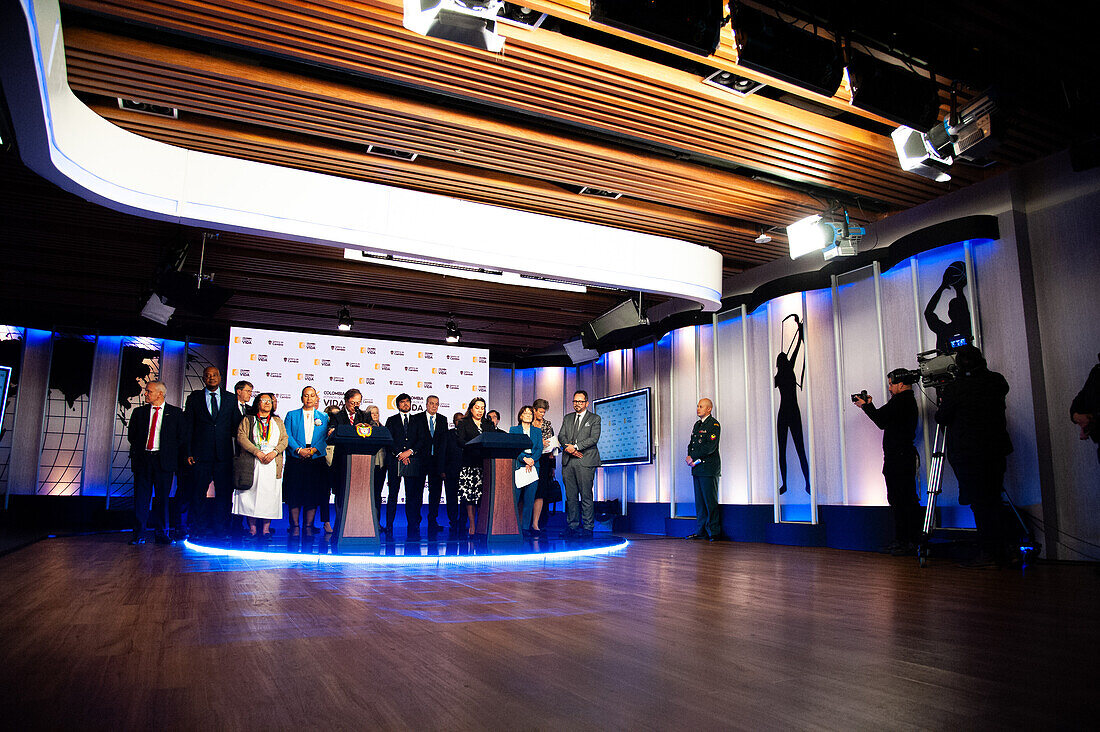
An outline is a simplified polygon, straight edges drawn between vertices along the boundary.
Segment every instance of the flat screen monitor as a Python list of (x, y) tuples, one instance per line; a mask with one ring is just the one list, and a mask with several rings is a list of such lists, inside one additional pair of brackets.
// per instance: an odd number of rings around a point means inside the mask
[(591, 409), (601, 417), (601, 433), (598, 445), (602, 466), (649, 464), (652, 460), (652, 449), (650, 399), (651, 391), (649, 387), (593, 400)]

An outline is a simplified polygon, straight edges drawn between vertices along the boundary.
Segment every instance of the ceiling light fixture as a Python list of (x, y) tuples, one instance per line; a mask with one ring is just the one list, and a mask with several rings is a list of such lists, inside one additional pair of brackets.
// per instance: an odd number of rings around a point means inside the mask
[(445, 340), (449, 343), (458, 343), (461, 338), (461, 334), (455, 323), (452, 315), (445, 325)]
[(354, 324), (354, 321), (350, 314), (350, 310), (346, 305), (340, 309), (338, 316), (338, 329), (342, 331), (351, 331)]
[(723, 70), (716, 70), (703, 79), (704, 83), (743, 97), (748, 96), (766, 87), (764, 83)]
[(563, 280), (517, 273), (508, 271), (451, 264), (398, 256), (382, 252), (345, 248), (345, 259), (372, 263), (435, 274), (507, 285), (529, 287), (583, 293), (587, 291), (587, 286)]
[(762, 230), (760, 234), (754, 239), (755, 243), (760, 244), (766, 244), (771, 242), (772, 238), (767, 232)]
[(788, 238), (790, 258), (794, 259), (816, 251), (822, 251), (825, 260), (841, 256), (851, 256), (857, 253), (859, 244), (866, 232), (865, 228), (851, 225), (848, 212), (845, 208), (842, 220), (825, 220), (822, 215), (812, 215), (792, 224), (786, 228)]
[(496, 53), (501, 52), (506, 39), (496, 33), (496, 17), (504, 5), (503, 0), (403, 0), (403, 27), (420, 35), (449, 41)]

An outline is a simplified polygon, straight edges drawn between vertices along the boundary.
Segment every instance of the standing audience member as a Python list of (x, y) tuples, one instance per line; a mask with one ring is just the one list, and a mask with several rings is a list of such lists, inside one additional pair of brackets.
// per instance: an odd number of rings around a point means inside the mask
[[(381, 520), (382, 493), (386, 478), (389, 452), (385, 447), (376, 452), (372, 462), (375, 515)], [(369, 424), (373, 427), (381, 427), (380, 412), (378, 406), (371, 404), (365, 410), (369, 417)], [(387, 527), (381, 526), (384, 530)]]
[(510, 428), (509, 433), (525, 435), (531, 440), (532, 446), (518, 454), (514, 459), (513, 468), (516, 475), (531, 481), (520, 487), (520, 480), (514, 480), (514, 496), (521, 532), (525, 535), (537, 536), (539, 530), (533, 523), (533, 513), (538, 481), (538, 463), (542, 450), (542, 433), (540, 429), (533, 426), (534, 410), (532, 406), (523, 406), (517, 414), (517, 425)]
[[(192, 531), (217, 535), (225, 534), (229, 529), (229, 512), (233, 491), (234, 436), (242, 418), (238, 398), (221, 387), (221, 372), (212, 365), (203, 371), (204, 388), (193, 391), (186, 399), (185, 413), (189, 423), (190, 444), (186, 461), (192, 468), (192, 487), (187, 521)], [(212, 515), (208, 509), (206, 497), (210, 482), (214, 483), (215, 497)]]
[(159, 544), (171, 544), (168, 529), (168, 499), (181, 454), (188, 448), (187, 424), (181, 408), (165, 403), (166, 387), (162, 382), (154, 381), (146, 384), (144, 394), (146, 404), (134, 410), (128, 428), (131, 467), (134, 481), (134, 534), (130, 545), (146, 544), (146, 526), (152, 501), (154, 517), (155, 541)]
[(956, 349), (956, 363), (961, 374), (942, 388), (935, 419), (947, 429), (945, 453), (959, 484), (959, 504), (970, 506), (973, 511), (981, 552), (968, 566), (985, 567), (1006, 563), (1004, 535), (1000, 513), (1006, 457), (1013, 450), (1007, 429), (1006, 402), (1009, 385), (1001, 374), (989, 370), (979, 349), (970, 344)]
[(914, 554), (920, 537), (920, 506), (916, 490), (916, 472), (919, 458), (915, 446), (918, 417), (918, 410), (912, 386), (899, 381), (907, 370), (895, 369), (888, 374), (890, 399), (882, 408), (874, 408), (870, 394), (864, 400), (857, 395), (854, 404), (862, 409), (883, 433), (883, 470), (887, 491), (887, 498), (894, 518), (895, 540), (887, 549), (896, 556)]
[(1091, 440), (1098, 444), (1097, 457), (1100, 461), (1100, 364), (1096, 364), (1091, 370), (1083, 387), (1071, 403), (1070, 412), (1071, 419), (1080, 429), (1080, 440)]
[(439, 400), (436, 395), (429, 395), (425, 402), (425, 411), (416, 415), (414, 419), (421, 423), (429, 438), (422, 462), (427, 477), (429, 502), (428, 513), (428, 529), (430, 533), (437, 533), (440, 528), (438, 516), (445, 471), (447, 434), (448, 430), (445, 417), (438, 414)]
[[(236, 407), (239, 415), (242, 419), (249, 411), (254, 387), (252, 383), (245, 380), (236, 382), (234, 389), (237, 399)], [(234, 439), (234, 448), (238, 447)]]
[(542, 436), (542, 450), (539, 459), (538, 472), (539, 476), (538, 485), (533, 507), (533, 516), (532, 525), (535, 531), (541, 531), (543, 506), (553, 502), (554, 478), (556, 467), (555, 452), (557, 441), (554, 437), (555, 433), (550, 421), (544, 416), (549, 407), (549, 403), (544, 399), (536, 399), (533, 404), (534, 412), (533, 425), (541, 430)]
[(587, 411), (588, 395), (585, 390), (578, 390), (573, 397), (574, 414), (565, 417), (558, 438), (563, 447), (562, 463), (566, 494), (567, 537), (591, 537), (594, 529), (593, 484), (596, 469), (601, 462), (597, 445), (601, 431), (601, 420), (599, 416)]
[(419, 539), (423, 499), (424, 479), (423, 458), (430, 446), (426, 427), (410, 415), (412, 396), (403, 392), (394, 400), (399, 412), (387, 419), (386, 426), (391, 433), (393, 449), (389, 459), (388, 472), (387, 531), (392, 533), (394, 520), (396, 516), (398, 497), (403, 479), (405, 490), (405, 513), (408, 527), (407, 539)]
[[(328, 480), (328, 494), (324, 498), (319, 508), (320, 519), (323, 523), (323, 528), (326, 535), (331, 535), (333, 531), (330, 500), (330, 496), (336, 491), (336, 471), (333, 466), (335, 450), (335, 445), (326, 444), (325, 458), (327, 469), (326, 473)], [(327, 420), (326, 438), (331, 432), (331, 426), (342, 409), (337, 405), (332, 405), (324, 410)]]
[(712, 414), (714, 402), (704, 397), (697, 404), (698, 421), (693, 425), (685, 462), (692, 467), (692, 472), (697, 519), (697, 530), (686, 538), (694, 540), (706, 539), (712, 542), (722, 539), (720, 508), (718, 500), (718, 480), (721, 468), (719, 449), (721, 426)]
[(232, 503), (233, 513), (247, 517), (250, 536), (271, 539), (270, 521), (282, 517), (282, 490), (284, 454), (289, 442), (285, 426), (280, 418), (273, 414), (274, 399), (272, 393), (262, 393), (256, 398), (253, 413), (242, 419), (237, 435), (237, 441), (243, 451), (235, 460), (235, 491)]
[(446, 432), (445, 453), (443, 464), (446, 507), (449, 525), (449, 535), (458, 536), (461, 531), (463, 522), (462, 511), (458, 497), (459, 477), (463, 462), (463, 450), (458, 438), (458, 427), (464, 416), (463, 412), (456, 412), (453, 416), (453, 428)]
[(485, 413), (486, 402), (482, 397), (475, 397), (470, 403), (456, 430), (457, 443), (463, 448), (463, 459), (459, 475), (458, 498), (465, 507), (468, 521), (468, 534), (472, 536), (476, 533), (476, 509), (483, 493), (482, 458), (476, 449), (467, 449), (467, 443), (484, 433), (494, 431), (493, 423)]
[(302, 408), (289, 412), (284, 422), (286, 428), (289, 447), (285, 464), (284, 497), (289, 509), (289, 532), (291, 536), (299, 536), (302, 528), (311, 536), (315, 529), (313, 524), (317, 507), (323, 502), (328, 504), (329, 482), (328, 470), (324, 459), (326, 446), (327, 418), (318, 408), (319, 396), (313, 386), (306, 386), (301, 393)]

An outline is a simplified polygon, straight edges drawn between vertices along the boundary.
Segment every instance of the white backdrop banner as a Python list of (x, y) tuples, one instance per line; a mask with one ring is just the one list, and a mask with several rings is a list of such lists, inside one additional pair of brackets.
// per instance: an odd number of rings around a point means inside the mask
[(465, 411), (470, 400), (478, 395), (488, 400), (489, 352), (485, 349), (234, 327), (230, 334), (226, 388), (232, 390), (236, 381), (247, 380), (253, 384), (255, 392), (275, 392), (279, 401), (278, 414), (283, 415), (301, 406), (300, 395), (303, 388), (313, 386), (319, 393), (322, 407), (342, 405), (346, 391), (355, 387), (363, 393), (363, 407), (373, 403), (380, 408), (382, 421), (396, 411), (395, 397), (404, 391), (413, 397), (413, 412), (423, 410), (425, 400), (431, 393), (439, 396), (441, 413), (450, 421), (455, 411)]

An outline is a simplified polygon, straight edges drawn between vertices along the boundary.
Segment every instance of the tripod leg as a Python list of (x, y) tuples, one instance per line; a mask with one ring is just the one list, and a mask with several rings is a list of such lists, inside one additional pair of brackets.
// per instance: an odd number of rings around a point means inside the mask
[(924, 568), (929, 552), (929, 545), (934, 522), (936, 500), (941, 491), (942, 470), (946, 437), (946, 427), (937, 424), (933, 447), (933, 452), (929, 465), (926, 510), (922, 530), (921, 538), (917, 553), (919, 565)]

